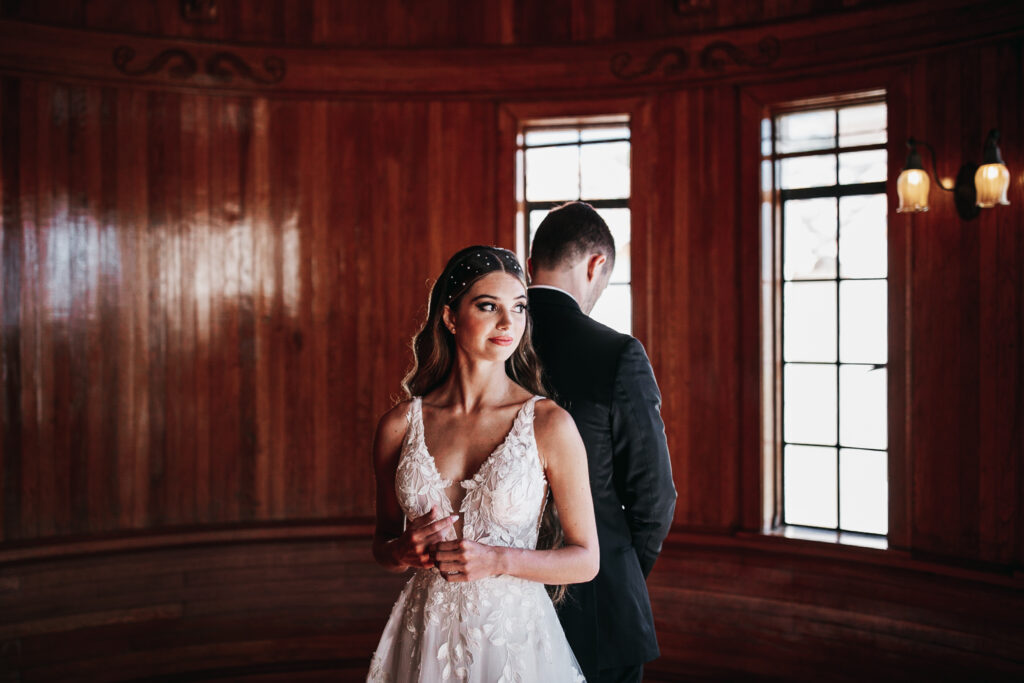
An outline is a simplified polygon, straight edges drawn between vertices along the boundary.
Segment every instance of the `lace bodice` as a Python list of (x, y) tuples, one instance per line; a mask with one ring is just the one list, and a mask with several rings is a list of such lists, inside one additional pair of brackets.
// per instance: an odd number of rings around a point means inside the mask
[[(502, 443), (491, 453), (471, 478), (457, 483), (466, 490), (459, 509), (462, 518), (464, 538), (489, 545), (532, 549), (536, 547), (540, 517), (547, 490), (547, 483), (537, 450), (533, 427), (536, 401), (542, 397), (534, 396), (521, 407), (509, 432)], [(427, 449), (424, 437), (421, 397), (414, 397), (406, 414), (409, 425), (403, 442), (395, 480), (397, 497), (404, 512), (409, 520), (425, 515), (435, 506), (444, 515), (452, 514), (454, 510), (445, 490), (455, 483), (440, 476), (433, 458)]]

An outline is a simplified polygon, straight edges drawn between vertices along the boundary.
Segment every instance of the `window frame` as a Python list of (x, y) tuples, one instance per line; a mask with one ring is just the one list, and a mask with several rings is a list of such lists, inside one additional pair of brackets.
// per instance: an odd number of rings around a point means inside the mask
[[(774, 272), (778, 279), (779, 299), (774, 322), (779, 340), (776, 351), (780, 356), (772, 361), (778, 369), (780, 390), (775, 397), (775, 409), (784, 423), (783, 398), (785, 387), (785, 368), (788, 363), (835, 366), (837, 376), (836, 392), (842, 392), (841, 368), (852, 363), (843, 363), (840, 351), (842, 323), (840, 302), (841, 282), (863, 280), (884, 281), (888, 290), (888, 274), (883, 278), (843, 278), (838, 260), (833, 278), (786, 280), (783, 270), (785, 247), (785, 202), (795, 200), (825, 198), (836, 199), (838, 213), (840, 200), (844, 197), (886, 194), (889, 180), (840, 185), (838, 160), (841, 153), (887, 149), (888, 141), (876, 144), (841, 147), (838, 138), (839, 111), (846, 107), (886, 103), (885, 92), (866, 92), (861, 99), (854, 92), (835, 103), (819, 102), (812, 105), (774, 106), (768, 119), (772, 143), (771, 152), (762, 155), (762, 169), (765, 161), (771, 164), (772, 188), (772, 237), (779, 245), (780, 258)], [(791, 282), (834, 282), (836, 286), (836, 361), (786, 361), (784, 357), (785, 339), (785, 309), (782, 291)], [(833, 109), (836, 117), (836, 137), (833, 146), (814, 150), (784, 153), (779, 153), (774, 146), (778, 136), (776, 128), (778, 117), (789, 114)], [(785, 505), (786, 494), (784, 480), (779, 483), (779, 525), (788, 534), (798, 533), (809, 538), (821, 537), (814, 532), (830, 532), (878, 547), (886, 542), (887, 534), (855, 532), (842, 528), (842, 503), (841, 432), (842, 426), (840, 400), (841, 393), (837, 393), (836, 398), (836, 512), (836, 528), (786, 522)], [(837, 161), (837, 176), (835, 185), (793, 189), (782, 189), (779, 177), (779, 163), (784, 159), (834, 154)], [(785, 441), (785, 433), (780, 431), (776, 444), (776, 456), (780, 470), (785, 471), (785, 449), (787, 445), (818, 446)], [(888, 371), (888, 360), (880, 365)], [(887, 443), (885, 449), (866, 449), (888, 451)], [(796, 526), (806, 531), (796, 532)]]
[[(638, 139), (632, 123), (645, 119), (649, 106), (643, 98), (628, 98), (545, 101), (504, 101), (498, 106), (498, 122), (499, 140), (497, 153), (499, 160), (497, 213), (499, 217), (499, 236), (509, 244), (514, 244), (516, 253), (527, 264), (528, 213), (520, 177), (517, 170), (518, 138), (522, 130), (539, 124), (548, 127), (563, 125), (568, 127), (591, 126), (597, 127), (627, 123), (630, 127), (630, 157), (635, 160)], [(631, 162), (629, 207), (630, 213), (630, 289), (632, 305), (631, 334), (646, 344), (650, 341), (648, 316), (649, 306), (645, 297), (637, 295), (649, 290), (646, 244), (646, 204), (643, 200), (644, 180), (636, 171), (636, 165)], [(600, 207), (605, 203), (598, 200), (594, 205)]]
[[(781, 310), (782, 284), (782, 249), (777, 212), (782, 208), (773, 183), (767, 192), (761, 185), (762, 121), (780, 112), (840, 106), (865, 100), (866, 93), (883, 93), (888, 116), (886, 196), (887, 200), (888, 282), (887, 309), (888, 343), (887, 411), (888, 433), (888, 531), (886, 548), (897, 549), (909, 547), (909, 514), (912, 504), (906, 451), (909, 405), (906, 375), (909, 362), (906, 352), (907, 279), (909, 268), (909, 232), (897, 219), (894, 181), (905, 157), (904, 143), (907, 137), (908, 74), (900, 69), (870, 69), (854, 74), (841, 74), (826, 82), (816, 77), (740, 88), (740, 137), (739, 204), (754, 240), (742, 249), (740, 264), (744, 286), (758, 292), (743, 315), (757, 316), (759, 331), (756, 350), (752, 339), (746, 351), (759, 355), (760, 389), (756, 399), (747, 399), (743, 413), (747, 420), (759, 417), (759, 446), (755, 452), (753, 441), (745, 451), (740, 487), (745, 503), (742, 519), (743, 527), (782, 538), (878, 547), (873, 537), (853, 532), (820, 530), (782, 524), (782, 361)], [(771, 207), (768, 225), (762, 217), (765, 203)]]

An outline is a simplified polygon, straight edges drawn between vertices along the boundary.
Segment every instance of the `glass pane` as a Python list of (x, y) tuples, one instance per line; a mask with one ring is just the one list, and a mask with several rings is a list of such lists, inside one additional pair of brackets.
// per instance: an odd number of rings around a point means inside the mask
[(844, 108), (839, 110), (839, 146), (844, 147), (884, 143), (887, 141), (887, 113), (885, 103), (870, 104)]
[(786, 158), (780, 161), (780, 183), (781, 189), (790, 189), (833, 186), (836, 182), (836, 159), (834, 155)]
[(867, 150), (869, 151), (852, 152), (839, 155), (839, 184), (850, 184), (868, 182), (885, 181), (887, 176), (887, 152), (883, 150)]
[(817, 199), (787, 201), (784, 205), (784, 256), (783, 273), (784, 279), (811, 279), (832, 278), (836, 277), (836, 198), (821, 198)]
[(772, 153), (771, 126), (771, 120), (766, 118), (761, 120), (761, 150), (763, 156), (770, 156)]
[(581, 141), (587, 141), (630, 138), (630, 130), (628, 125), (622, 125), (620, 126), (612, 126), (596, 128), (586, 128), (580, 130)]
[(888, 529), (888, 503), (887, 452), (840, 449), (840, 517), (842, 529), (868, 533), (886, 534)]
[(630, 197), (630, 142), (618, 142), (616, 143), (601, 143), (582, 146), (580, 154), (581, 197), (585, 199), (608, 199)]
[(880, 280), (870, 281), (841, 281), (840, 286), (840, 361), (851, 363), (887, 363), (887, 282)]
[(883, 367), (875, 369), (871, 366), (851, 365), (841, 365), (840, 370), (840, 445), (847, 446), (881, 449), (887, 449), (887, 410), (886, 371)]
[(622, 283), (629, 284), (631, 276), (630, 249), (630, 209), (600, 209), (598, 212), (607, 223), (615, 241), (616, 253), (615, 263), (610, 282), (612, 284)]
[(832, 448), (797, 446), (786, 446), (784, 450), (783, 484), (784, 488), (784, 523), (835, 528), (837, 524), (837, 481), (836, 450)]
[(610, 284), (596, 303), (591, 315), (596, 320), (620, 332), (631, 334), (631, 292), (629, 284)]
[(820, 111), (794, 113), (780, 116), (776, 119), (777, 153), (785, 153), (833, 148), (835, 144), (835, 110), (819, 110)]
[(785, 361), (809, 361), (836, 362), (836, 311), (836, 283), (832, 282), (785, 283), (783, 290), (784, 356)]
[(812, 444), (835, 445), (837, 436), (837, 386), (836, 367), (832, 365), (817, 365), (785, 364), (784, 369), (783, 424), (785, 441)]
[(526, 146), (575, 142), (579, 141), (579, 133), (578, 129), (570, 128), (565, 129), (549, 129), (527, 130), (525, 133), (525, 142)]
[(840, 199), (839, 212), (840, 276), (845, 277), (879, 277), (883, 278), (887, 276), (887, 199), (885, 194), (845, 197)]
[(575, 146), (526, 149), (526, 197), (528, 201), (573, 200), (579, 198), (579, 148)]

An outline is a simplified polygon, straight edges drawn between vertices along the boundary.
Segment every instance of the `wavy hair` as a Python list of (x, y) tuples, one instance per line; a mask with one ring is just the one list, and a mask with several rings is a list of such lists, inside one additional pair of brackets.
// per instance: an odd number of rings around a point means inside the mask
[[(525, 273), (512, 251), (496, 247), (479, 245), (464, 248), (452, 256), (430, 290), (426, 320), (412, 340), (413, 365), (402, 384), (408, 398), (425, 395), (442, 384), (450, 374), (455, 362), (456, 348), (454, 337), (444, 324), (443, 310), (446, 305), (456, 311), (464, 296), (476, 281), (493, 272), (505, 272), (515, 277), (526, 287)], [(549, 392), (544, 384), (542, 368), (532, 343), (532, 319), (527, 315), (524, 333), (517, 348), (505, 364), (506, 374), (515, 382), (534, 394), (548, 396)]]
[[(426, 395), (443, 384), (452, 371), (456, 356), (455, 338), (443, 322), (443, 310), (446, 305), (456, 311), (462, 299), (476, 281), (493, 272), (505, 272), (515, 277), (527, 288), (526, 275), (513, 252), (499, 247), (477, 245), (464, 248), (452, 256), (431, 288), (426, 319), (412, 340), (413, 366), (403, 380), (402, 386), (408, 398)], [(532, 343), (532, 320), (528, 312), (524, 333), (516, 350), (505, 363), (506, 374), (514, 382), (536, 395), (551, 396), (544, 382), (542, 367)], [(549, 490), (541, 522), (538, 544), (538, 549), (552, 549), (562, 546), (563, 535), (556, 508), (550, 501), (551, 495)], [(565, 598), (566, 586), (548, 586), (550, 598), (557, 604)]]

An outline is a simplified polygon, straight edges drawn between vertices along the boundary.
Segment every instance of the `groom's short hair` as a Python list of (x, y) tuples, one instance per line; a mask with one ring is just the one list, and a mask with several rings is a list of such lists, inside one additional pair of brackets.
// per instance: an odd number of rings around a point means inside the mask
[(553, 269), (574, 264), (579, 259), (594, 253), (600, 253), (606, 257), (610, 270), (615, 260), (615, 246), (614, 239), (606, 223), (592, 206), (583, 202), (569, 202), (551, 210), (538, 227), (531, 246), (530, 258), (534, 268)]

